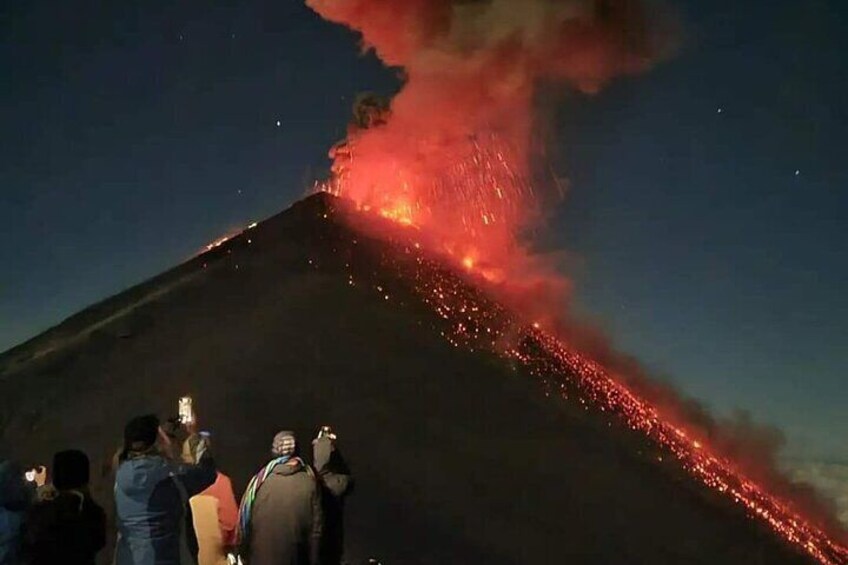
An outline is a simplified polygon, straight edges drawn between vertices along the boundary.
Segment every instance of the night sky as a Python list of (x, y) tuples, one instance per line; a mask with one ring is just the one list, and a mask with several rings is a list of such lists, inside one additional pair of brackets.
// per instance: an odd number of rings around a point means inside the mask
[[(568, 268), (576, 280), (575, 310), (606, 328), (617, 345), (721, 414), (740, 407), (786, 431), (793, 457), (848, 461), (848, 351), (848, 243), (842, 223), (848, 209), (848, 108), (848, 69), (842, 59), (848, 51), (848, 5), (838, 0), (677, 1), (685, 31), (679, 54), (646, 75), (620, 80), (595, 97), (566, 93), (552, 118), (554, 167), (570, 180), (570, 195), (552, 218), (550, 234), (569, 254)], [(354, 35), (320, 19), (296, 0), (244, 3), (130, 1), (110, 3), (33, 1), (0, 7), (2, 84), (0, 108), (0, 351), (12, 347), (87, 305), (173, 266), (231, 229), (274, 214), (302, 196), (328, 167), (327, 150), (343, 133), (354, 95), (364, 89), (390, 93), (400, 84), (373, 56), (359, 56)]]

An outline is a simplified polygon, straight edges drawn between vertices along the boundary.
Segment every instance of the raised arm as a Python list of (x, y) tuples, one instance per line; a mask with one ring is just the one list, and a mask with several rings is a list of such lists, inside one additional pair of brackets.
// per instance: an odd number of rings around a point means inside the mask
[(193, 460), (197, 461), (197, 464), (185, 463), (177, 465), (174, 474), (184, 487), (189, 498), (198, 494), (206, 489), (214, 483), (217, 477), (217, 469), (209, 448), (209, 441), (206, 437), (194, 442), (191, 436), (185, 443), (192, 446)]
[(314, 467), (323, 486), (335, 497), (341, 497), (349, 493), (353, 486), (353, 481), (350, 470), (337, 448), (333, 440), (325, 436), (313, 441), (313, 459)]

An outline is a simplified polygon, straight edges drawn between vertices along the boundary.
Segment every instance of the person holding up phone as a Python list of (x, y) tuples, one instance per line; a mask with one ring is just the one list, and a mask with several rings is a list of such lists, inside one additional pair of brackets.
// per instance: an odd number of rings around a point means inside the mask
[(354, 486), (351, 472), (338, 447), (338, 437), (330, 426), (322, 426), (313, 442), (313, 466), (317, 475), (321, 489), (324, 524), (320, 550), (320, 565), (338, 565), (342, 562), (344, 550), (344, 502)]
[[(175, 457), (172, 441), (154, 414), (133, 418), (125, 427), (123, 448), (115, 482), (115, 503), (119, 538), (116, 551), (116, 565), (157, 565), (162, 563), (185, 565), (195, 563), (196, 555), (190, 548), (187, 516), (189, 499), (214, 483), (217, 475), (214, 461), (211, 456), (209, 438), (200, 438), (194, 445), (193, 464), (187, 464)], [(196, 423), (193, 421), (185, 427), (193, 435)]]

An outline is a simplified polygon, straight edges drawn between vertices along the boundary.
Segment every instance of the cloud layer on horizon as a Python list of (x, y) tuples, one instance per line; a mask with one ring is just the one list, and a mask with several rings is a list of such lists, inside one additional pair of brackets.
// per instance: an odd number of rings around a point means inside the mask
[(790, 477), (794, 480), (808, 484), (826, 498), (835, 504), (837, 516), (844, 526), (848, 527), (848, 463), (825, 462), (815, 461), (792, 461), (787, 464)]

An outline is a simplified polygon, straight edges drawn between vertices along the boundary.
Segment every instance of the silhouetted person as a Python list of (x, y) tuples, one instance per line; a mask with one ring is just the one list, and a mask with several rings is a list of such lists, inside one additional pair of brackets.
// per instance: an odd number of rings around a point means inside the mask
[(106, 524), (104, 511), (91, 497), (88, 488), (90, 472), (89, 460), (86, 454), (77, 450), (60, 451), (54, 455), (52, 469), (52, 487), (43, 491), (38, 502), (29, 509), (24, 527), (22, 550), (26, 563), (30, 565), (94, 565), (97, 553), (106, 545)]
[(35, 494), (35, 485), (27, 483), (24, 479), (24, 473), (19, 466), (8, 460), (0, 460), (0, 565), (15, 565), (19, 563), (22, 534), (22, 527), (26, 512), (34, 500)]
[(335, 434), (330, 433), (326, 435), (321, 435), (313, 441), (313, 465), (322, 488), (323, 515), (324, 521), (322, 535), (320, 559), (321, 565), (338, 565), (342, 562), (344, 541), (344, 524), (343, 519), (344, 499), (351, 491), (353, 482), (350, 471), (340, 452), (337, 448)]
[(321, 490), (314, 471), (298, 457), (297, 443), (293, 432), (280, 432), (274, 438), (271, 451), (273, 458), (251, 480), (242, 500), (240, 511), (240, 554), (245, 557), (247, 565), (314, 565), (319, 563), (319, 556), (322, 521)]
[(171, 441), (161, 428), (157, 416), (149, 415), (133, 419), (126, 426), (124, 436), (125, 443), (116, 475), (115, 490), (115, 501), (118, 530), (118, 540), (116, 552), (116, 565), (192, 565), (196, 559), (189, 548), (186, 526), (186, 517), (189, 498), (201, 492), (213, 484), (216, 478), (215, 465), (207, 449), (208, 441), (204, 440), (197, 443), (194, 458), (196, 465), (182, 463), (174, 458)]

